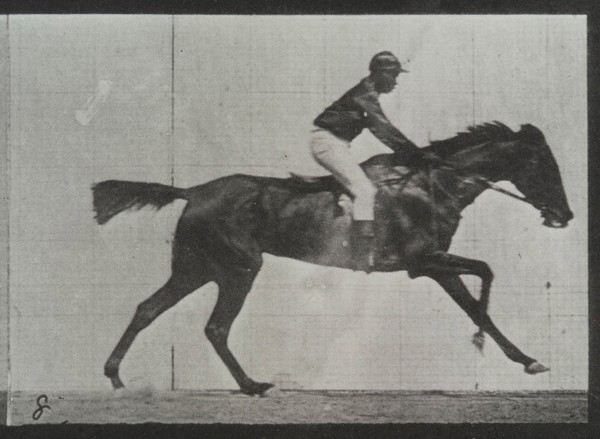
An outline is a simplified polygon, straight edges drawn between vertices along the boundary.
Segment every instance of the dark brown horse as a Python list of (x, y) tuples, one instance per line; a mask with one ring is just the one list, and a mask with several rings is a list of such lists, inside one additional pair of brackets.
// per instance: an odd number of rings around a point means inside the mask
[[(343, 189), (329, 176), (311, 182), (295, 178), (280, 179), (235, 174), (187, 189), (141, 182), (105, 181), (93, 186), (94, 204), (97, 220), (101, 225), (123, 210), (149, 205), (160, 208), (176, 199), (184, 199), (188, 202), (178, 223), (173, 244), (172, 275), (165, 285), (138, 306), (133, 318), (105, 365), (105, 373), (116, 389), (124, 386), (118, 374), (120, 363), (138, 333), (165, 311), (206, 283), (215, 281), (219, 289), (217, 302), (205, 329), (206, 335), (244, 393), (251, 395), (264, 393), (272, 384), (256, 382), (247, 376), (228, 347), (227, 341), (230, 329), (261, 267), (263, 252), (322, 265), (350, 268), (354, 266), (349, 245), (351, 213), (338, 204)], [(434, 142), (429, 148), (443, 158), (445, 165), (434, 169), (422, 169), (402, 166), (394, 154), (375, 156), (362, 165), (367, 174), (380, 188), (376, 201), (377, 271), (407, 271), (411, 278), (426, 276), (438, 282), (480, 329), (473, 340), (481, 347), (484, 332), (488, 333), (510, 359), (523, 365), (527, 373), (533, 374), (549, 370), (519, 350), (496, 327), (486, 312), (493, 273), (485, 262), (450, 254), (448, 250), (461, 218), (460, 212), (493, 182), (503, 180), (512, 182), (528, 202), (541, 211), (545, 227), (564, 227), (573, 216), (567, 202), (558, 167), (541, 131), (532, 125), (523, 125), (517, 133), (498, 122), (474, 127), (447, 140)], [(465, 286), (459, 275), (475, 275), (482, 279), (481, 298), (476, 300)]]

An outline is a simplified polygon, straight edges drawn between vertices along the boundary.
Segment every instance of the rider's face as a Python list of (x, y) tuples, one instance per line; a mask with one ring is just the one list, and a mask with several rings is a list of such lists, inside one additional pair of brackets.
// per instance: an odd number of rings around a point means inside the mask
[(388, 93), (392, 91), (395, 87), (397, 83), (397, 79), (399, 72), (394, 70), (390, 71), (381, 71), (374, 74), (375, 84), (376, 90), (380, 93)]

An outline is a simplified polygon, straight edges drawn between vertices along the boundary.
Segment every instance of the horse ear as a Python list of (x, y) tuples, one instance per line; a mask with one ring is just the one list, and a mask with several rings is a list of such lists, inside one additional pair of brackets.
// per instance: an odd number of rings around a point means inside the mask
[(537, 144), (545, 143), (545, 138), (542, 132), (538, 128), (533, 125), (529, 124), (520, 125), (522, 126), (520, 132), (522, 136), (528, 139), (534, 143)]

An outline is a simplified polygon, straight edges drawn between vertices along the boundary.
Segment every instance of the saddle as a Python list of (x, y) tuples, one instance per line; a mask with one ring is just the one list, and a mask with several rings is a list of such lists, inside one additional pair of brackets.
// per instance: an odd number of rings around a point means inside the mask
[(291, 182), (297, 185), (304, 187), (308, 189), (323, 190), (327, 191), (339, 188), (345, 189), (332, 175), (316, 176), (309, 176), (290, 172), (290, 177)]
[[(354, 196), (349, 192), (347, 188), (335, 179), (332, 175), (318, 176), (309, 176), (290, 172), (290, 176), (289, 181), (295, 186), (309, 192), (331, 192), (337, 202), (338, 214), (352, 215), (353, 202)], [(371, 180), (378, 188), (404, 182), (412, 172), (408, 167), (402, 166), (395, 166), (391, 168), (389, 166), (375, 165), (366, 169), (367, 174)]]
[(352, 215), (353, 203), (353, 195), (340, 183), (331, 175), (319, 176), (308, 176), (290, 172), (290, 176), (289, 181), (295, 186), (307, 192), (331, 192), (336, 200), (336, 215)]
[[(293, 184), (306, 189), (318, 191), (330, 191), (336, 193), (344, 193), (351, 196), (348, 190), (331, 175), (317, 176), (309, 176), (290, 172), (290, 180)], [(396, 166), (392, 167), (380, 165), (374, 165), (366, 169), (366, 173), (374, 184), (379, 187), (397, 183), (406, 179), (411, 173), (411, 169), (405, 166)]]

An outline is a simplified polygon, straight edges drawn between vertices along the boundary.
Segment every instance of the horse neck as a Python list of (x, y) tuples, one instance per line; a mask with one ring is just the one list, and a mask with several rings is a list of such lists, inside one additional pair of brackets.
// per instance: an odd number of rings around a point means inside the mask
[(510, 181), (517, 170), (522, 158), (522, 150), (516, 141), (504, 142), (495, 142), (491, 141), (465, 149), (454, 154), (445, 161), (453, 169), (446, 174), (439, 174), (438, 184), (449, 192), (453, 192), (460, 211), (470, 204), (487, 188), (483, 185), (476, 182), (480, 178), (495, 182), (501, 180), (506, 180)]
[(470, 147), (454, 153), (447, 158), (446, 162), (461, 175), (482, 177), (488, 180), (493, 181), (506, 180), (511, 181), (516, 173), (522, 165), (526, 153), (525, 149), (517, 139), (510, 141), (491, 141)]

